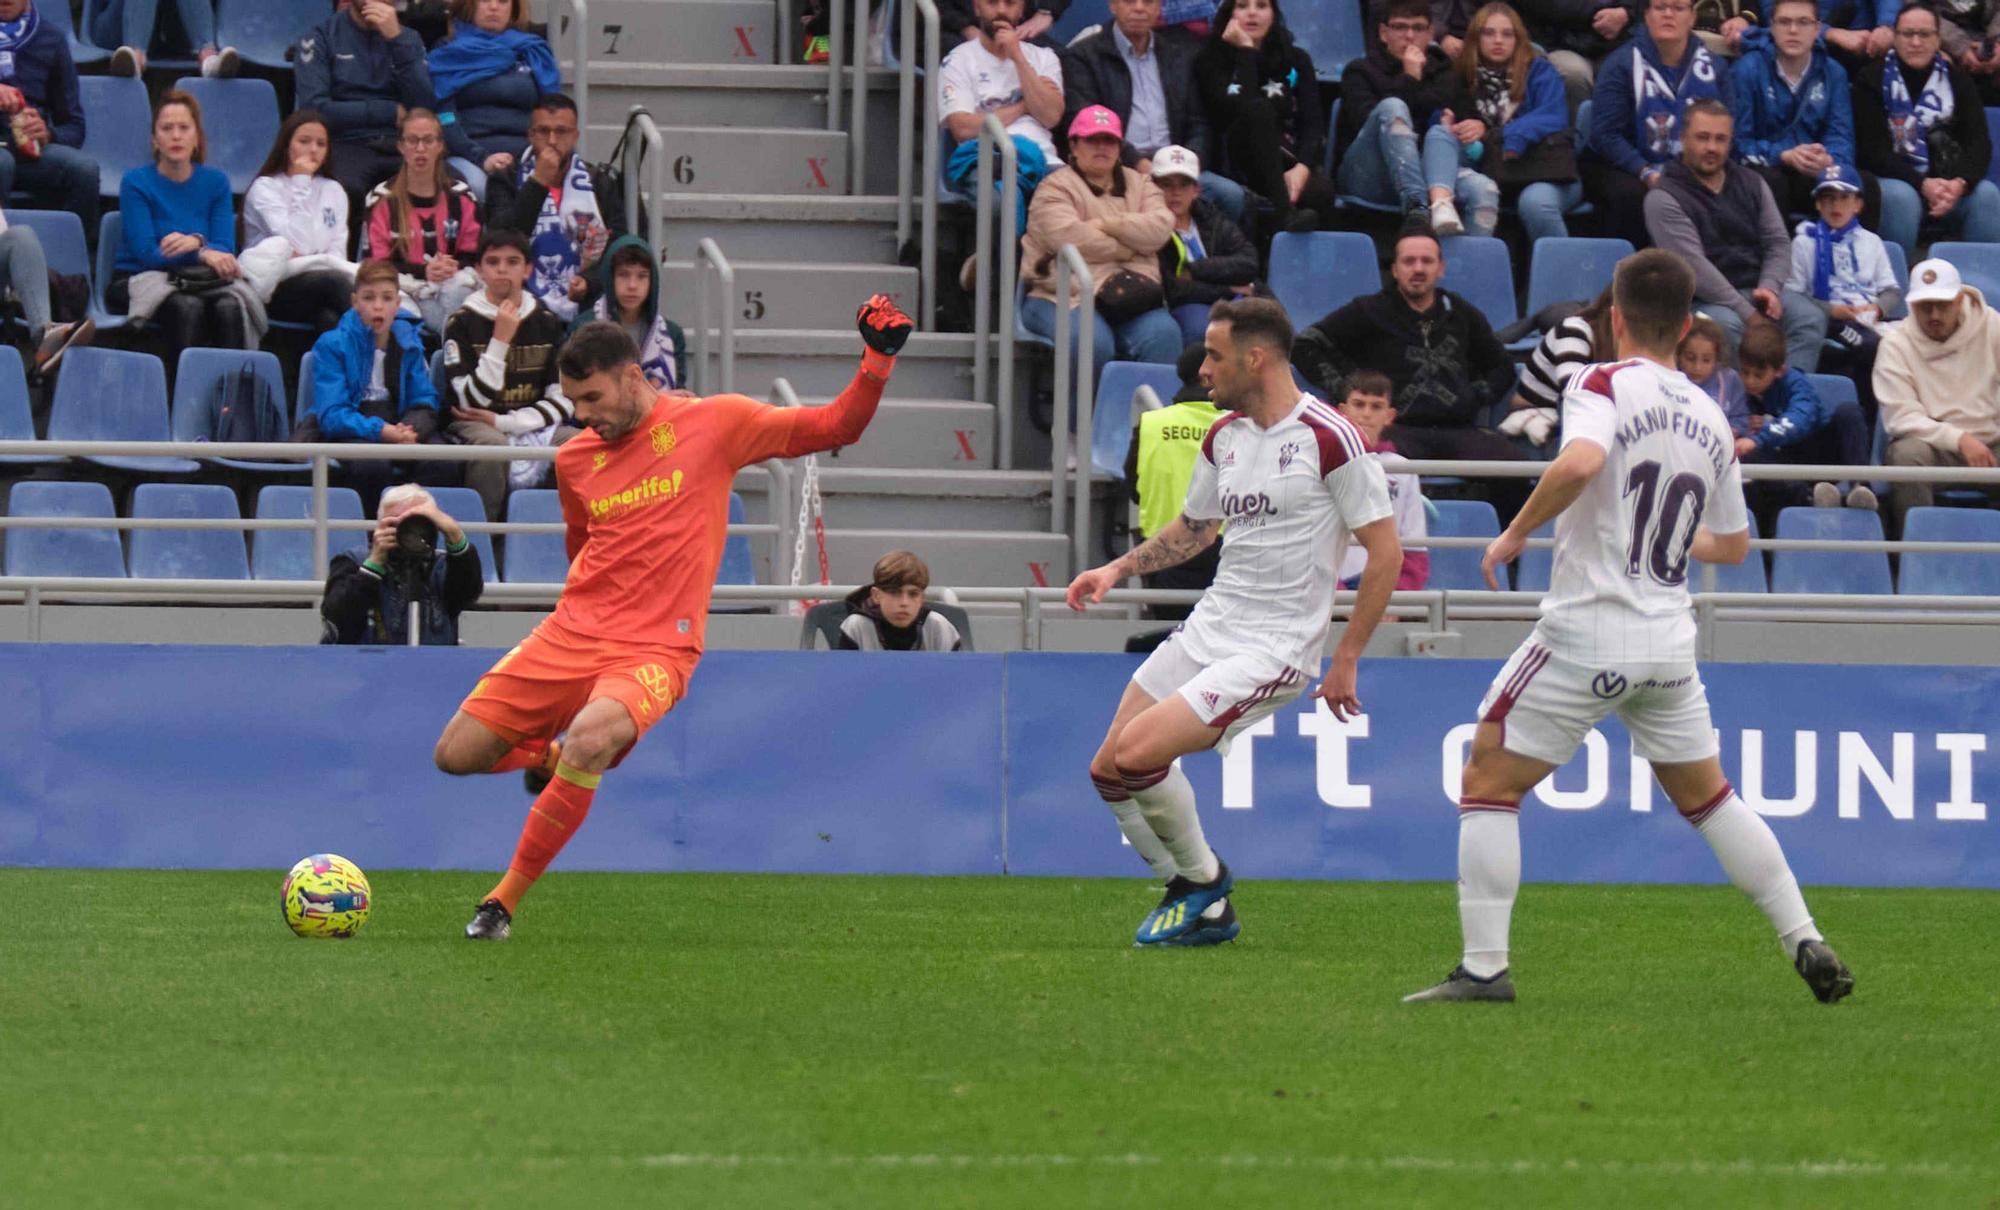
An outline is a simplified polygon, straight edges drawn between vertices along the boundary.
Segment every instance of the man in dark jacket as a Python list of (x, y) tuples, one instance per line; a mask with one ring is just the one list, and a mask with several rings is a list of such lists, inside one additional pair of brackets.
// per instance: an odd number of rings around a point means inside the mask
[(1853, 97), (1858, 166), (1880, 177), (1884, 216), (1879, 235), (1912, 251), (1919, 235), (1916, 224), (1897, 221), (1897, 215), (1919, 215), (1922, 223), (1934, 225), (1937, 238), (1979, 242), (2000, 242), (2000, 188), (1984, 179), (1991, 159), (1991, 141), (1976, 81), (1964, 68), (1941, 54), (1939, 15), (1931, 8), (1910, 6), (1895, 18), (1893, 52), (1855, 75)]
[(1158, 253), (1166, 302), (1180, 328), (1184, 345), (1200, 346), (1205, 339), (1209, 308), (1217, 302), (1256, 293), (1259, 256), (1255, 247), (1221, 209), (1200, 197), (1199, 181), (1206, 178), (1194, 153), (1185, 147), (1170, 146), (1160, 149), (1151, 161), (1151, 173), (1174, 217), (1174, 230)]
[(543, 95), (531, 115), (528, 150), (520, 163), (489, 178), (486, 205), (487, 227), (512, 229), (526, 234), (531, 246), (529, 291), (558, 318), (567, 323), (593, 298), (592, 270), (611, 242), (628, 230), (622, 194), (609, 188), (601, 172), (589, 165), (577, 151), (581, 133), (575, 101), (562, 93)]
[[(333, 557), (322, 602), (322, 644), (405, 645), (409, 642), (409, 610), (413, 597), (419, 605), (419, 641), (421, 645), (457, 645), (459, 614), (478, 600), (483, 588), (483, 569), (479, 553), (467, 540), (460, 526), (418, 485), (406, 484), (390, 488), (381, 497), (371, 544)], [(399, 537), (403, 522), (414, 523)]]
[[(1513, 387), (1516, 368), (1483, 314), (1459, 295), (1438, 288), (1445, 269), (1440, 243), (1427, 229), (1407, 229), (1397, 240), (1391, 270), (1393, 287), (1351, 301), (1297, 334), (1292, 364), (1323, 399), (1340, 399), (1342, 381), (1356, 369), (1373, 369), (1390, 376), (1397, 421), (1382, 434), (1403, 456), (1414, 459), (1522, 460), (1526, 455), (1507, 438), (1485, 426), (1490, 409)], [(1528, 479), (1490, 480), (1489, 495), (1505, 523), (1527, 498)]]
[[(1162, 146), (1179, 145), (1202, 155), (1211, 154), (1209, 123), (1193, 82), (1193, 61), (1204, 45), (1202, 39), (1179, 26), (1157, 29), (1162, 0), (1109, 0), (1113, 24), (1102, 26), (1061, 51), (1065, 113), (1061, 126), (1065, 131), (1083, 109), (1098, 104), (1119, 115), (1126, 135), (1121, 161), (1145, 174), (1153, 156)], [(1233, 220), (1241, 221), (1244, 204), (1243, 186), (1216, 174), (1204, 173), (1200, 181), (1203, 199), (1221, 206)]]
[(395, 5), (386, 0), (354, 0), (298, 41), (294, 61), (297, 108), (317, 110), (327, 121), (332, 145), (329, 172), (349, 194), (351, 215), (365, 215), (364, 200), (369, 189), (395, 173), (402, 163), (396, 144), (400, 112), (415, 108), (434, 108), (435, 101), (423, 43), (417, 32), (401, 25)]
[(35, 208), (70, 210), (81, 217), (88, 240), (95, 244), (99, 218), (99, 166), (95, 159), (80, 152), (86, 131), (77, 74), (63, 30), (43, 21), (29, 0), (0, 0), (0, 197), (18, 190), (29, 195)]
[(1342, 103), (1336, 134), (1339, 192), (1383, 204), (1400, 204), (1412, 221), (1436, 227), (1441, 235), (1463, 233), (1453, 201), (1457, 163), (1446, 180), (1427, 180), (1420, 143), (1447, 111), (1457, 123), (1478, 120), (1460, 74), (1442, 50), (1432, 44), (1433, 29), (1427, 0), (1386, 0), (1380, 5), (1376, 44), (1369, 54), (1348, 64), (1341, 79)]

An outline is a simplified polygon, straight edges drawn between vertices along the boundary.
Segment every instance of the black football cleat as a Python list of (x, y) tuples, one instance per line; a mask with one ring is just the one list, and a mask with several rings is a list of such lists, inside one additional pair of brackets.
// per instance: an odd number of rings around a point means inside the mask
[(1797, 972), (1820, 1002), (1832, 1004), (1852, 993), (1855, 983), (1854, 977), (1835, 951), (1822, 940), (1805, 940), (1798, 945), (1794, 964)]
[(511, 936), (511, 913), (496, 899), (489, 899), (479, 904), (473, 919), (465, 928), (465, 938), (474, 940), (505, 941)]
[(1508, 970), (1503, 970), (1490, 977), (1482, 979), (1472, 975), (1461, 965), (1453, 969), (1442, 982), (1430, 988), (1403, 997), (1403, 1003), (1461, 1001), (1514, 1002), (1517, 997)]

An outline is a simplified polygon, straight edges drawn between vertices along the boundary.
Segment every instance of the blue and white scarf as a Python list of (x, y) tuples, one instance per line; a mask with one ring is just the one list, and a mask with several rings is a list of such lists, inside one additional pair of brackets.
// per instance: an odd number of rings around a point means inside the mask
[(39, 31), (41, 20), (34, 5), (30, 4), (24, 11), (22, 17), (12, 22), (0, 22), (0, 81), (11, 81), (16, 77), (16, 51), (33, 38)]
[(1812, 297), (1824, 301), (1832, 301), (1831, 285), (1836, 266), (1836, 254), (1847, 245), (1847, 262), (1851, 265), (1855, 262), (1851, 245), (1853, 233), (1859, 229), (1858, 215), (1839, 228), (1831, 228), (1822, 220), (1813, 220), (1802, 224), (1803, 231), (1813, 240), (1814, 258)]
[[(640, 350), (640, 367), (650, 385), (661, 391), (678, 389), (682, 386), (677, 345), (671, 323), (662, 315), (655, 313), (649, 323)], [(615, 303), (608, 293), (593, 304), (592, 313), (596, 321), (618, 322), (614, 309)]]
[(1689, 39), (1688, 58), (1677, 85), (1669, 84), (1663, 67), (1647, 56), (1645, 50), (1656, 50), (1648, 39), (1632, 46), (1634, 103), (1638, 151), (1649, 164), (1657, 165), (1679, 157), (1681, 150), (1681, 119), (1688, 105), (1695, 101), (1720, 97), (1715, 61), (1699, 39)]
[[(529, 235), (532, 272), (527, 288), (553, 313), (567, 322), (575, 316), (578, 307), (568, 294), (570, 283), (581, 272), (580, 245), (583, 230), (592, 225), (602, 227), (604, 223), (588, 168), (580, 156), (573, 154), (562, 183), (559, 205), (553, 192), (546, 200)], [(524, 153), (517, 169), (517, 184), (524, 185), (532, 177), (536, 155), (532, 149)]]
[(1918, 174), (1929, 174), (1930, 154), (1927, 137), (1932, 128), (1953, 116), (1955, 102), (1948, 61), (1941, 54), (1935, 58), (1930, 75), (1913, 105), (1899, 60), (1892, 55), (1883, 65), (1883, 103), (1889, 126), (1892, 147)]

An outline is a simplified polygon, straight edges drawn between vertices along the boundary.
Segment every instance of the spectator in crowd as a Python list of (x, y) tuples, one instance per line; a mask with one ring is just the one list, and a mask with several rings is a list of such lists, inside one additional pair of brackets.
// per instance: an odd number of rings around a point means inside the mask
[[(1909, 295), (1911, 320), (1895, 325), (1881, 341), (1872, 381), (1888, 443), (1884, 463), (1894, 466), (1995, 468), (2000, 450), (2000, 320), (1976, 288), (1962, 285), (1958, 270), (1945, 260), (1931, 259), (1913, 267)], [(1933, 483), (1893, 483), (1890, 504), (1892, 534), (1900, 534), (1908, 509), (1933, 504)]]
[(1198, 182), (1201, 176), (1199, 159), (1187, 148), (1171, 146), (1160, 150), (1151, 160), (1151, 174), (1173, 218), (1173, 231), (1158, 253), (1166, 302), (1180, 330), (1182, 345), (1201, 345), (1205, 336), (1209, 310), (1214, 302), (1255, 294), (1258, 287), (1258, 255), (1255, 247), (1221, 209), (1202, 198)]
[(80, 150), (86, 132), (78, 77), (63, 30), (43, 20), (30, 0), (0, 0), (0, 117), (0, 198), (23, 192), (35, 208), (69, 210), (83, 221), (87, 240), (94, 245), (99, 227), (99, 164)]
[(274, 319), (308, 324), (317, 334), (335, 326), (350, 307), (355, 265), (348, 259), (348, 200), (345, 192), (328, 173), (330, 134), (323, 118), (313, 110), (298, 110), (285, 120), (243, 203), (243, 270)]
[(1821, 219), (1800, 223), (1793, 240), (1791, 268), (1786, 284), (1787, 298), (1808, 297), (1828, 316), (1828, 332), (1839, 349), (1840, 367), (1856, 383), (1864, 416), (1872, 423), (1876, 410), (1870, 384), (1882, 317), (1901, 302), (1902, 292), (1882, 240), (1860, 225), (1861, 194), (1852, 170), (1835, 164), (1822, 172), (1813, 196)]
[[(1061, 123), (1064, 111), (1063, 67), (1057, 52), (1031, 43), (1021, 32), (1026, 0), (975, 0), (978, 36), (959, 45), (940, 63), (938, 84), (940, 120), (956, 145), (976, 141), (985, 114), (997, 115), (1026, 159), (1030, 147), (1046, 167), (1059, 160), (1051, 131)], [(971, 175), (949, 170), (954, 179)]]
[(1970, 73), (1939, 52), (1939, 13), (1930, 7), (1912, 3), (1896, 15), (1894, 53), (1864, 69), (1855, 79), (1854, 106), (1859, 167), (1881, 177), (1884, 217), (1880, 233), (1913, 254), (1919, 230), (1898, 216), (1917, 215), (1948, 236), (1974, 242), (2000, 242), (2000, 187), (1984, 179), (1993, 153), (1979, 91)]
[(473, 264), (482, 233), (478, 204), (469, 186), (449, 173), (445, 163), (445, 147), (439, 118), (420, 107), (407, 112), (400, 124), (401, 169), (370, 192), (367, 202), (367, 241), (370, 257), (391, 261), (399, 270), (406, 303), (420, 315), (427, 330), (441, 337), (447, 320), (479, 286)]
[(52, 371), (65, 351), (70, 347), (89, 344), (95, 333), (95, 323), (87, 318), (77, 323), (53, 323), (46, 258), (36, 232), (30, 227), (9, 225), (0, 212), (0, 283), (20, 308), (34, 350), (28, 372), (34, 380)]
[[(1528, 241), (1569, 235), (1563, 214), (1582, 203), (1568, 106), (1560, 76), (1548, 60), (1536, 54), (1521, 16), (1507, 3), (1487, 3), (1472, 18), (1473, 37), (1460, 47), (1455, 65), (1473, 107), (1465, 116), (1485, 126), (1481, 139), (1462, 145), (1457, 192), (1459, 202), (1474, 209), (1512, 193)], [(1495, 222), (1476, 218), (1470, 227), (1490, 235)], [(1475, 183), (1490, 180), (1498, 189), (1489, 190)]]
[(883, 556), (874, 565), (870, 584), (849, 594), (845, 599), (848, 611), (840, 626), (836, 650), (949, 652), (963, 650), (963, 638), (951, 621), (931, 608), (924, 599), (931, 578), (926, 564), (912, 552), (898, 549)]
[(1733, 58), (1740, 53), (1744, 37), (1763, 23), (1760, 0), (1705, 0), (1695, 8), (1695, 37), (1715, 55)]
[(549, 93), (535, 103), (527, 153), (519, 164), (489, 180), (486, 214), (487, 224), (527, 233), (531, 249), (529, 291), (558, 318), (566, 322), (591, 298), (590, 273), (611, 241), (627, 230), (621, 194), (608, 188), (601, 172), (587, 163), (577, 151), (580, 132), (576, 103), (563, 93)]
[(236, 256), (236, 219), (228, 176), (204, 163), (207, 147), (199, 104), (183, 91), (169, 90), (156, 108), (152, 127), (153, 163), (126, 172), (119, 197), (124, 235), (106, 297), (108, 307), (151, 325), (165, 343), (170, 383), (180, 350), (198, 346), (249, 349), (258, 348), (267, 325), (262, 301), (242, 278)]
[[(1158, 28), (1162, 0), (1110, 0), (1112, 23), (1087, 34), (1063, 51), (1063, 91), (1068, 119), (1091, 105), (1102, 105), (1119, 116), (1127, 135), (1120, 161), (1146, 174), (1161, 147), (1176, 145), (1201, 150), (1210, 147), (1209, 126), (1203, 104), (1194, 87), (1193, 64), (1205, 41), (1182, 28)], [(1241, 222), (1245, 201), (1242, 186), (1218, 174), (1204, 172), (1201, 178), (1202, 198), (1221, 207), (1233, 221)]]
[(1583, 365), (1615, 359), (1616, 347), (1611, 328), (1611, 288), (1607, 285), (1596, 298), (1580, 309), (1547, 326), (1525, 366), (1511, 401), (1511, 411), (1501, 424), (1502, 433), (1523, 438), (1539, 450), (1551, 449), (1559, 430), (1562, 397), (1572, 377)]
[(547, 40), (530, 31), (527, 0), (453, 0), (450, 38), (430, 51), (427, 62), (449, 149), (461, 162), (459, 170), (477, 195), (484, 197), (487, 175), (512, 168), (517, 153), (526, 145), (534, 103), (543, 95), (560, 91), (559, 69)]
[(1636, 23), (1639, 4), (1605, 0), (1522, 0), (1520, 8), (1533, 43), (1542, 48), (1562, 79), (1572, 114), (1590, 94), (1598, 65), (1622, 43)]
[(207, 78), (234, 78), (241, 64), (236, 48), (216, 46), (214, 0), (99, 0), (88, 29), (88, 39), (97, 46), (117, 47), (108, 66), (110, 75), (137, 78), (143, 75), (149, 55), (156, 53), (174, 57), (192, 56), (198, 59), (200, 75)]
[[(938, 6), (942, 38), (941, 52), (948, 57), (961, 43), (978, 41), (982, 32), (982, 19), (977, 9), (976, 0), (944, 0)], [(1068, 9), (1070, 0), (1040, 0), (1024, 6), (1025, 18), (1017, 23), (1017, 34), (1021, 41), (1052, 49), (1047, 36), (1054, 21)]]
[(1428, 6), (1435, 45), (1450, 59), (1457, 60), (1474, 27), (1473, 16), (1478, 5), (1472, 0), (1432, 0)]
[[(1417, 474), (1393, 473), (1386, 476), (1398, 537), (1404, 543), (1402, 565), (1395, 587), (1399, 591), (1422, 590), (1428, 581), (1430, 557), (1424, 545), (1428, 535), (1426, 509)], [(1384, 432), (1396, 422), (1396, 411), (1391, 400), (1393, 385), (1386, 374), (1372, 370), (1360, 370), (1348, 376), (1341, 388), (1344, 393), (1336, 407), (1360, 429), (1372, 453), (1396, 455), (1396, 446), (1384, 439)], [(1356, 587), (1367, 562), (1366, 550), (1348, 550), (1339, 573), (1342, 587)]]
[[(1526, 455), (1503, 435), (1485, 426), (1489, 410), (1514, 385), (1515, 367), (1481, 312), (1457, 294), (1439, 288), (1446, 267), (1439, 241), (1429, 230), (1408, 228), (1396, 241), (1391, 269), (1392, 287), (1351, 301), (1297, 334), (1292, 363), (1323, 398), (1341, 398), (1340, 384), (1358, 370), (1375, 369), (1391, 378), (1397, 420), (1384, 433), (1403, 455), (1414, 459), (1522, 460)], [(1493, 480), (1488, 490), (1505, 522), (1527, 497), (1527, 480)]]
[(661, 313), (659, 305), (660, 285), (658, 259), (649, 244), (638, 236), (626, 235), (615, 240), (600, 263), (599, 297), (595, 303), (579, 311), (569, 330), (572, 335), (589, 322), (610, 321), (623, 326), (640, 351), (640, 365), (648, 382), (659, 391), (675, 391), (685, 389), (686, 341), (682, 327)]
[(1790, 268), (1790, 247), (1782, 217), (1768, 187), (1757, 173), (1729, 160), (1733, 122), (1727, 109), (1719, 101), (1705, 100), (1690, 106), (1682, 119), (1682, 156), (1666, 165), (1659, 185), (1644, 199), (1645, 218), (1653, 243), (1686, 259), (1696, 272), (1696, 310), (1717, 320), (1734, 342), (1751, 318), (1758, 314), (1783, 325), (1793, 365), (1809, 373), (1816, 368), (1829, 317), (1810, 297), (1788, 293), (1785, 288)]
[(1172, 364), (1182, 347), (1179, 329), (1165, 304), (1158, 253), (1172, 233), (1174, 219), (1154, 181), (1119, 163), (1123, 129), (1116, 115), (1100, 106), (1080, 112), (1068, 133), (1071, 161), (1048, 176), (1033, 197), (1022, 242), (1022, 268), (1028, 295), (1022, 306), (1022, 324), (1029, 332), (1052, 339), (1059, 313), (1054, 292), (1056, 252), (1065, 244), (1076, 244), (1097, 284), (1092, 363), (1096, 367), (1114, 359)]
[[(1444, 52), (1432, 44), (1428, 0), (1380, 0), (1376, 44), (1369, 54), (1348, 64), (1342, 77), (1342, 106), (1336, 134), (1340, 191), (1372, 202), (1401, 205), (1410, 221), (1430, 225), (1439, 235), (1458, 235), (1468, 230), (1455, 205), (1465, 145), (1480, 141), (1486, 133), (1464, 79)], [(1497, 218), (1498, 191), (1491, 180), (1467, 170), (1476, 229), (1482, 212), (1490, 223)]]
[(397, 6), (389, 0), (341, 0), (341, 8), (300, 40), (293, 57), (297, 108), (318, 110), (328, 120), (333, 138), (332, 173), (349, 195), (350, 212), (360, 212), (369, 189), (398, 170), (397, 126), (406, 110), (435, 107), (433, 89), (421, 37), (400, 23)]
[(333, 557), (322, 602), (323, 644), (406, 646), (412, 600), (419, 606), (418, 642), (422, 645), (457, 645), (459, 615), (477, 601), (483, 589), (483, 569), (477, 549), (467, 540), (460, 525), (437, 505), (431, 494), (416, 484), (399, 484), (382, 492), (370, 544)]
[[(313, 344), (314, 411), (295, 434), (296, 440), (407, 445), (440, 443), (438, 402), (416, 322), (400, 314), (396, 267), (384, 260), (368, 260), (357, 269), (352, 310)], [(390, 482), (417, 479), (448, 483), (456, 480), (456, 465), (342, 459), (341, 474), (369, 499)]]
[(1211, 22), (1209, 38), (1194, 63), (1196, 89), (1229, 169), (1226, 174), (1272, 204), (1279, 229), (1306, 232), (1331, 225), (1335, 190), (1320, 168), (1326, 148), (1325, 108), (1321, 103), (1315, 66), (1285, 26), (1277, 0), (1222, 0)]
[[(1784, 214), (1809, 213), (1815, 210), (1814, 191), (1821, 173), (1838, 165), (1852, 172), (1857, 162), (1852, 103), (1846, 70), (1817, 44), (1818, 16), (1815, 0), (1775, 0), (1769, 31), (1757, 28), (1744, 35), (1742, 55), (1731, 68), (1736, 158), (1762, 176)], [(1882, 223), (1880, 183), (1870, 174), (1858, 174), (1863, 203), (1862, 222), (1872, 230)], [(1890, 221), (1891, 228), (1914, 227), (1917, 213), (1912, 209)]]
[(2000, 39), (2000, 4), (1989, 0), (1948, 0), (1937, 5), (1942, 21), (1940, 42), (1942, 53), (1973, 77), (1984, 103), (1990, 106), (2000, 100), (2000, 54), (1993, 49), (1996, 39)]
[(1751, 436), (1764, 425), (1765, 417), (1761, 414), (1752, 414), (1742, 378), (1727, 362), (1728, 344), (1720, 325), (1707, 316), (1695, 316), (1677, 351), (1677, 366), (1687, 378), (1718, 404), (1734, 436), (1739, 439)]
[[(1736, 456), (1746, 464), (1767, 463), (1861, 467), (1870, 464), (1871, 432), (1856, 401), (1844, 400), (1836, 404), (1820, 396), (1804, 372), (1788, 365), (1785, 337), (1773, 323), (1758, 318), (1745, 330), (1738, 347), (1738, 364), (1750, 411), (1765, 418), (1752, 434), (1736, 438)], [(1854, 483), (1844, 495), (1848, 507), (1875, 510), (1878, 501), (1868, 486)], [(1843, 495), (1833, 482), (1819, 482), (1811, 489), (1814, 506), (1837, 507)], [(1786, 501), (1797, 495), (1798, 484), (1782, 481), (1753, 485), (1761, 490), (1754, 494)]]
[[(469, 298), (447, 323), (443, 352), (444, 371), (454, 404), (449, 434), (462, 444), (534, 446), (560, 445), (558, 426), (572, 419), (575, 411), (560, 388), (556, 356), (566, 337), (567, 324), (543, 306), (525, 286), (530, 273), (528, 241), (517, 231), (493, 227), (484, 234), (478, 254), (478, 273), (483, 289)], [(524, 460), (516, 463), (476, 462), (465, 464), (465, 483), (479, 492), (490, 520), (502, 519), (509, 486), (533, 487), (547, 475), (550, 463)]]
[(1820, 33), (1830, 52), (1848, 70), (1851, 79), (1860, 67), (1872, 60), (1879, 60), (1891, 49), (1894, 42), (1893, 28), (1896, 15), (1905, 0), (1819, 0), (1821, 24)]
[(1645, 198), (1660, 184), (1665, 167), (1681, 154), (1684, 113), (1696, 100), (1719, 100), (1726, 108), (1734, 100), (1726, 64), (1692, 36), (1693, 16), (1692, 0), (1650, 0), (1644, 11), (1644, 27), (1601, 65), (1594, 88), (1588, 147), (1578, 162), (1585, 193), (1600, 214), (1603, 234), (1625, 238), (1639, 248), (1648, 244)]
[[(1137, 414), (1134, 437), (1128, 452), (1125, 475), (1132, 501), (1139, 506), (1139, 536), (1142, 541), (1159, 533), (1182, 513), (1196, 457), (1209, 431), (1223, 413), (1210, 400), (1210, 389), (1200, 376), (1207, 350), (1199, 343), (1184, 348), (1176, 365), (1181, 383), (1171, 404)], [(1213, 581), (1218, 566), (1222, 543), (1212, 543), (1188, 562), (1141, 576), (1147, 589), (1204, 591)], [(1150, 618), (1180, 622), (1190, 614), (1193, 606), (1161, 604), (1146, 607)]]

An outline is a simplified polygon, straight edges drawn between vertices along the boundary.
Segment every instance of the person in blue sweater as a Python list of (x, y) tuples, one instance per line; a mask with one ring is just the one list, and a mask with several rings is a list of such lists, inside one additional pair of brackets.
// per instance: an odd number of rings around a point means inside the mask
[(348, 193), (350, 218), (366, 214), (366, 193), (402, 167), (397, 142), (400, 113), (415, 108), (436, 109), (433, 87), (420, 35), (400, 22), (397, 5), (387, 0), (340, 0), (340, 9), (298, 41), (293, 59), (297, 109), (315, 109), (326, 118), (333, 141), (331, 174)]
[[(1870, 464), (1871, 432), (1856, 401), (1846, 400), (1834, 405), (1820, 396), (1805, 373), (1788, 366), (1785, 334), (1772, 322), (1756, 318), (1745, 330), (1737, 349), (1739, 372), (1751, 412), (1765, 419), (1751, 434), (1738, 437), (1734, 448), (1741, 462), (1864, 467)], [(1756, 484), (1767, 501), (1774, 496), (1780, 504), (1797, 495), (1798, 485), (1783, 480)], [(1868, 486), (1856, 483), (1845, 493), (1846, 506), (1874, 510), (1879, 504)], [(1831, 508), (1843, 502), (1838, 486), (1822, 481), (1811, 489), (1814, 505)]]
[(34, 208), (70, 210), (82, 219), (87, 240), (94, 246), (99, 230), (99, 167), (96, 159), (79, 151), (86, 132), (77, 73), (63, 29), (42, 19), (30, 0), (0, 0), (0, 197), (23, 191)]
[[(1555, 66), (1535, 51), (1521, 15), (1507, 3), (1488, 3), (1473, 15), (1456, 66), (1475, 107), (1466, 117), (1476, 117), (1486, 128), (1479, 142), (1464, 145), (1458, 191), (1461, 207), (1476, 210), (1481, 204), (1494, 205), (1511, 193), (1529, 241), (1569, 235), (1563, 215), (1582, 201), (1564, 81)], [(1492, 222), (1469, 223), (1469, 228), (1490, 234)]]
[(1579, 169), (1586, 196), (1599, 212), (1604, 234), (1628, 239), (1637, 248), (1649, 243), (1644, 216), (1644, 198), (1659, 182), (1665, 165), (1679, 157), (1682, 115), (1691, 102), (1716, 98), (1726, 105), (1733, 101), (1728, 68), (1693, 36), (1694, 16), (1690, 0), (1652, 0), (1644, 11), (1644, 28), (1602, 63), (1594, 85), (1588, 149), (1580, 158)]
[(241, 275), (236, 259), (236, 220), (228, 176), (204, 163), (207, 148), (199, 103), (184, 91), (169, 90), (155, 109), (152, 133), (154, 163), (129, 170), (121, 182), (120, 205), (123, 233), (106, 299), (109, 308), (150, 323), (165, 342), (170, 369), (184, 347), (255, 348), (255, 341), (246, 341), (247, 322), (241, 293), (226, 287)]
[(512, 167), (520, 150), (526, 146), (531, 112), (541, 96), (560, 91), (559, 71), (549, 43), (528, 29), (529, 15), (526, 0), (453, 0), (451, 36), (432, 50), (427, 61), (441, 119), (454, 166), (483, 201), (487, 174)]

